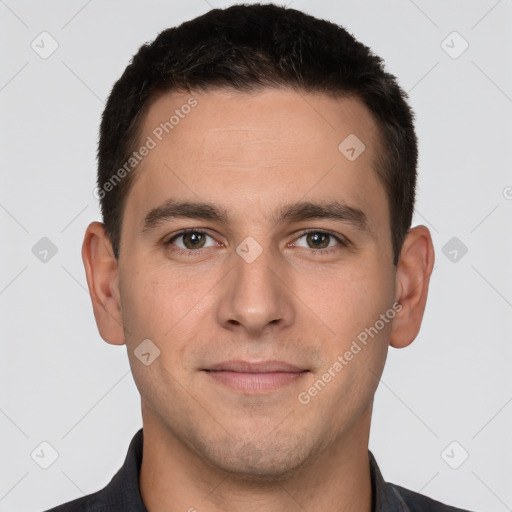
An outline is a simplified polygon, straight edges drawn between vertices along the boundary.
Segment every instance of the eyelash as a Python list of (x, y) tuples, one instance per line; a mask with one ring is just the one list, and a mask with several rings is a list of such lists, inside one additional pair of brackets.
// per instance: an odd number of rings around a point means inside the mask
[[(333, 238), (343, 247), (347, 247), (349, 245), (349, 241), (329, 231), (314, 229), (309, 229), (301, 232), (295, 240), (297, 240), (308, 234), (312, 233), (326, 235)], [(165, 246), (171, 246), (173, 241), (186, 234), (191, 233), (206, 235), (212, 238), (214, 238), (206, 232), (199, 229), (189, 228), (180, 231), (172, 236), (172, 237), (165, 242)], [(184, 249), (177, 247), (175, 247), (171, 250), (176, 253), (192, 257), (197, 254), (200, 254), (202, 250), (209, 248), (191, 249)], [(308, 248), (307, 250), (324, 255), (329, 254), (337, 250), (335, 246), (328, 249), (322, 249)]]

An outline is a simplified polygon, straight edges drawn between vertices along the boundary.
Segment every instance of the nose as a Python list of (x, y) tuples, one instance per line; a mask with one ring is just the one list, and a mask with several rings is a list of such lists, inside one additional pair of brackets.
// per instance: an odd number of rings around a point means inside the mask
[(219, 324), (226, 329), (245, 331), (247, 336), (254, 337), (263, 336), (265, 331), (273, 327), (285, 328), (293, 323), (295, 314), (290, 269), (286, 267), (282, 258), (267, 248), (262, 251), (253, 261), (245, 259), (237, 254), (233, 257), (234, 266), (223, 281), (219, 295), (217, 314)]

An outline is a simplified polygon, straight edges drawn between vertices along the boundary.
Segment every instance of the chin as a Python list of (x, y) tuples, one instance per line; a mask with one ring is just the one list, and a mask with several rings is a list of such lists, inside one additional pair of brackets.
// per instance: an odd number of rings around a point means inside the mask
[(267, 483), (288, 480), (297, 474), (313, 457), (313, 447), (307, 448), (309, 444), (303, 439), (287, 437), (287, 440), (241, 440), (235, 441), (231, 438), (226, 439), (225, 443), (212, 443), (201, 448), (199, 452), (202, 458), (217, 470), (221, 470), (236, 479), (258, 483)]

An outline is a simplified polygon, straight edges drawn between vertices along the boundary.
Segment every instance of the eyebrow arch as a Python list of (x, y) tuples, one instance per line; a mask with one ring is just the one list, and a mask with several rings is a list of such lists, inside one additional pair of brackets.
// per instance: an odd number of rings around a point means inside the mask
[[(369, 231), (367, 217), (363, 211), (339, 201), (317, 202), (303, 202), (288, 203), (278, 209), (274, 214), (270, 216), (270, 220), (274, 225), (286, 222), (290, 223), (318, 219), (331, 219), (351, 224), (360, 231)], [(222, 209), (213, 204), (202, 202), (180, 201), (170, 199), (161, 205), (149, 211), (142, 222), (142, 232), (151, 231), (161, 223), (174, 218), (183, 218), (216, 221), (225, 225), (229, 224), (229, 215), (226, 209)]]
[(156, 227), (161, 223), (174, 218), (185, 218), (217, 221), (224, 224), (228, 224), (229, 218), (227, 211), (212, 204), (201, 202), (177, 201), (170, 199), (161, 205), (149, 211), (145, 217), (143, 223), (143, 231), (149, 231)]

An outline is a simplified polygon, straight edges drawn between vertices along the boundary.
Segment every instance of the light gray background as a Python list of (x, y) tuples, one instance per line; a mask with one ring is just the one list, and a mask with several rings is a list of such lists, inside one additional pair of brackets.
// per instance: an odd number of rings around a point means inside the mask
[[(79, 251), (87, 223), (100, 219), (98, 205), (92, 193), (95, 186), (95, 153), (100, 116), (110, 89), (141, 44), (154, 39), (159, 31), (231, 2), (218, 0), (174, 1), (0, 1), (1, 67), (0, 85), (2, 185), (0, 191), (0, 220), (2, 243), (0, 274), (1, 347), (0, 364), (0, 511), (37, 511), (103, 488), (123, 462), (130, 438), (141, 425), (139, 397), (130, 372), (125, 348), (104, 344), (96, 329)], [(451, 504), (487, 512), (512, 510), (512, 386), (511, 382), (512, 334), (512, 177), (509, 158), (512, 141), (512, 0), (450, 1), (315, 1), (293, 0), (289, 6), (337, 22), (379, 54), (410, 96), (417, 118), (417, 132), (420, 140), (419, 189), (415, 221), (431, 228), (437, 255), (423, 328), (417, 340), (407, 349), (391, 351), (376, 398), (370, 445), (386, 479)], [(51, 444), (60, 456), (48, 469), (42, 469), (30, 456), (43, 440)], [(58, 42), (59, 48), (45, 60), (30, 47), (45, 30)], [(58, 248), (57, 254), (42, 263), (31, 250), (42, 237), (48, 237)], [(442, 253), (444, 245), (455, 236), (469, 249), (454, 262)], [(451, 32), (456, 31), (470, 44), (466, 51), (454, 59), (465, 43)], [(465, 449), (470, 457), (457, 469), (449, 468), (461, 460)], [(455, 440), (455, 450), (442, 451)]]

